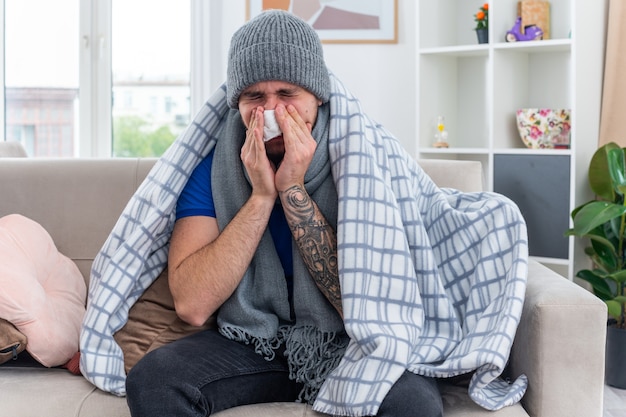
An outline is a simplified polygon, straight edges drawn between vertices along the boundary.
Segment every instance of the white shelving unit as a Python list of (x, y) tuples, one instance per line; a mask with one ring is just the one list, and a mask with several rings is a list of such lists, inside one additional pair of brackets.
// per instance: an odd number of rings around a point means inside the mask
[[(518, 203), (528, 222), (530, 252), (533, 257), (570, 279), (588, 262), (580, 242), (563, 237), (563, 232), (570, 226), (569, 214), (572, 208), (592, 198), (586, 177), (589, 160), (597, 147), (599, 127), (608, 0), (551, 0), (551, 39), (511, 43), (505, 42), (505, 33), (513, 26), (517, 13), (518, 0), (492, 0), (489, 5), (489, 44), (478, 44), (473, 16), (484, 2), (480, 0), (418, 0), (416, 25), (417, 47), (417, 106), (418, 158), (480, 160), (485, 168), (485, 189), (504, 193)], [(515, 113), (518, 108), (571, 108), (571, 149), (545, 150), (530, 150), (525, 147), (517, 131)], [(444, 117), (450, 147), (443, 149), (433, 147), (438, 115)]]

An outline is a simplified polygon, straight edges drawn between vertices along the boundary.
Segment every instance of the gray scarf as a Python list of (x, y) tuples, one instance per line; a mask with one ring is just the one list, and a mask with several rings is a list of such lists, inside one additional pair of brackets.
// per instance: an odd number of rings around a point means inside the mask
[[(303, 261), (294, 242), (292, 246), (293, 266), (293, 305), (295, 320), (291, 318), (286, 279), (270, 231), (266, 229), (248, 269), (234, 293), (221, 307), (218, 314), (218, 324), (221, 334), (233, 340), (254, 344), (257, 352), (269, 359), (273, 358), (277, 349), (284, 344), (290, 368), (291, 378), (305, 385), (301, 398), (312, 403), (327, 375), (339, 363), (348, 340), (343, 328), (343, 322), (332, 306), (316, 286)], [(252, 190), (240, 157), (240, 150), (245, 139), (245, 129), (239, 111), (231, 110), (215, 148), (212, 172), (213, 195), (219, 229), (223, 230), (249, 198)], [(305, 188), (331, 225), (336, 229), (338, 203), (328, 155), (328, 125), (330, 117), (329, 104), (319, 107), (317, 120), (312, 134), (318, 143), (314, 157), (305, 177)]]

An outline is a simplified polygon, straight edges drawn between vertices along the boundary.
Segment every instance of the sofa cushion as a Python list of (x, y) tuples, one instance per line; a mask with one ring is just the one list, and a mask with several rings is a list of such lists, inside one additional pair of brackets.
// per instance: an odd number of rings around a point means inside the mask
[(126, 373), (147, 353), (165, 344), (215, 325), (215, 318), (211, 317), (203, 326), (191, 326), (180, 319), (175, 311), (173, 298), (169, 288), (167, 272), (167, 267), (142, 295), (129, 311), (129, 318), (124, 327), (114, 334), (114, 338), (124, 353), (124, 364)]
[(67, 362), (78, 350), (81, 323), (85, 312), (86, 286), (80, 271), (71, 260), (59, 252), (47, 231), (36, 222), (20, 215), (12, 214), (0, 218), (0, 308), (0, 317), (10, 322), (28, 338), (26, 350), (40, 363), (49, 367), (58, 366)]

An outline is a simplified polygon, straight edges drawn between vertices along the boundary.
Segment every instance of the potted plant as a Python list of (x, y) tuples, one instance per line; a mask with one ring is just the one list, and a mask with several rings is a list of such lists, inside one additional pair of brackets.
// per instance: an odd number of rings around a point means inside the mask
[(604, 301), (607, 305), (609, 317), (607, 332), (606, 371), (606, 384), (626, 389), (626, 197), (626, 150), (613, 142), (600, 147), (594, 154), (589, 165), (588, 178), (590, 186), (597, 198), (576, 208), (572, 212), (573, 227), (567, 231), (565, 235), (589, 238), (590, 245), (584, 251), (593, 261), (593, 269), (584, 269), (577, 272), (576, 276), (590, 284), (595, 295)]
[(489, 39), (488, 32), (488, 18), (489, 4), (485, 2), (479, 10), (474, 16), (476, 23), (476, 28), (475, 28), (479, 44), (488, 43)]

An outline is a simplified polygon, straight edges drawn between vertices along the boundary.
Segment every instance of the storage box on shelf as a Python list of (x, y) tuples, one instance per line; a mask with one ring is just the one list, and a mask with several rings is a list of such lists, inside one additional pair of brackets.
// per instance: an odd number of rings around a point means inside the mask
[[(581, 243), (564, 237), (563, 233), (569, 226), (570, 209), (591, 198), (586, 181), (586, 167), (597, 144), (600, 115), (606, 19), (608, 0), (550, 0), (550, 40), (506, 42), (505, 35), (515, 22), (519, 0), (496, 0), (489, 3), (489, 44), (478, 44), (474, 28), (474, 14), (485, 1), (449, 0), (430, 1), (420, 0), (417, 9), (417, 104), (418, 158), (479, 160), (485, 167), (487, 189), (505, 194), (518, 203), (528, 222), (530, 255), (569, 278), (587, 262)], [(521, 139), (516, 124), (516, 111), (521, 108), (554, 108), (571, 110), (571, 149), (527, 149)], [(445, 116), (448, 148), (433, 148), (438, 116)]]

